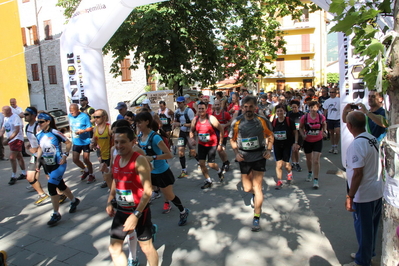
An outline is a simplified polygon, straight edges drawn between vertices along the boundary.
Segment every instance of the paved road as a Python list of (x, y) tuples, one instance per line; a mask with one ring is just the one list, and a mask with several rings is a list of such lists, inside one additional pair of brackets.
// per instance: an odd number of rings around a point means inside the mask
[[(345, 198), (345, 186), (344, 173), (340, 171), (341, 163), (340, 155), (328, 154), (329, 143), (325, 141), (321, 162), (320, 188), (316, 190), (311, 188), (311, 183), (305, 182), (306, 172), (294, 173), (294, 184), (279, 190), (274, 189), (274, 161), (268, 161), (264, 182), (264, 191), (265, 197), (261, 222), (262, 231), (255, 233), (250, 231), (253, 211), (250, 205), (250, 195), (242, 191), (238, 166), (233, 163), (230, 171), (226, 175), (226, 184), (215, 183), (212, 189), (200, 190), (203, 178), (194, 160), (188, 160), (189, 178), (175, 181), (175, 192), (191, 211), (188, 224), (180, 228), (177, 224), (179, 213), (175, 206), (169, 214), (161, 214), (163, 203), (162, 199), (158, 199), (151, 205), (153, 221), (159, 225), (159, 231), (155, 245), (160, 257), (160, 265), (233, 266), (239, 265), (254, 266), (266, 265), (317, 266), (340, 265), (351, 261), (348, 253), (356, 251), (357, 244), (354, 233), (351, 214), (345, 211), (343, 205)], [(57, 226), (50, 228), (46, 224), (50, 217), (52, 210), (50, 202), (38, 207), (32, 204), (36, 198), (36, 193), (26, 191), (27, 181), (22, 180), (11, 186), (7, 185), (10, 175), (10, 162), (0, 162), (0, 249), (6, 250), (9, 256), (8, 263), (13, 266), (48, 265), (94, 265), (99, 266), (112, 265), (108, 249), (111, 220), (104, 211), (107, 198), (107, 190), (99, 187), (101, 177), (100, 173), (96, 173), (98, 181), (90, 185), (80, 181), (80, 172), (69, 158), (67, 171), (65, 175), (66, 183), (81, 200), (76, 213), (68, 214), (69, 202), (61, 206), (62, 219)], [(169, 161), (176, 177), (181, 170), (178, 157)], [(145, 256), (139, 251), (140, 265), (145, 265)], [(301, 166), (305, 169), (304, 154), (301, 152)], [(45, 188), (44, 175), (39, 179)], [(216, 172), (211, 172), (212, 176), (217, 177)], [(381, 254), (379, 245), (377, 255)], [(234, 157), (230, 150), (229, 157)], [(91, 158), (95, 161), (94, 153)]]

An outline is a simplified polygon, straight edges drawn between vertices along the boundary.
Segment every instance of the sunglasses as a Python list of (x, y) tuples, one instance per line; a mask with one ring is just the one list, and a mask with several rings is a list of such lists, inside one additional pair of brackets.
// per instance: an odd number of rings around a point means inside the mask
[(29, 116), (31, 114), (27, 113), (24, 113), (24, 116)]
[(103, 116), (93, 116), (93, 118), (98, 119), (102, 117)]
[(46, 120), (38, 120), (37, 123), (41, 124), (47, 122)]

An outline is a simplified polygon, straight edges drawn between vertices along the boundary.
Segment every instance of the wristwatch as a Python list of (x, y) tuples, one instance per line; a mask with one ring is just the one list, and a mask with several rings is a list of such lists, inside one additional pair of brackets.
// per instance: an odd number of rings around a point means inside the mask
[(137, 210), (133, 211), (133, 213), (138, 219), (142, 216), (142, 212), (141, 212)]
[(64, 152), (63, 155), (65, 155), (67, 158), (69, 155), (69, 153), (68, 152)]
[(154, 160), (158, 159), (157, 158), (157, 155), (153, 155), (152, 158)]

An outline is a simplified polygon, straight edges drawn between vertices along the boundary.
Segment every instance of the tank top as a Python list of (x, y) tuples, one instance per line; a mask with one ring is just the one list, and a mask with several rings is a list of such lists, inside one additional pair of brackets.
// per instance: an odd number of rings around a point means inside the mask
[(196, 128), (196, 130), (198, 134), (198, 141), (200, 145), (208, 147), (215, 146), (217, 146), (218, 142), (218, 138), (217, 134), (210, 121), (208, 117), (205, 121), (201, 122), (199, 117), (197, 117)]
[(133, 212), (133, 208), (136, 208), (140, 201), (142, 197), (143, 193), (143, 187), (141, 182), (140, 177), (136, 169), (136, 160), (140, 154), (134, 151), (128, 163), (123, 167), (119, 167), (121, 156), (117, 155), (114, 162), (112, 171), (115, 183), (116, 194), (115, 198), (120, 209), (124, 209), (129, 213)]
[(109, 123), (106, 123), (105, 129), (104, 130), (102, 134), (100, 134), (97, 126), (93, 135), (99, 147), (100, 147), (101, 157), (102, 160), (106, 160), (110, 159), (111, 140), (111, 136), (109, 132)]

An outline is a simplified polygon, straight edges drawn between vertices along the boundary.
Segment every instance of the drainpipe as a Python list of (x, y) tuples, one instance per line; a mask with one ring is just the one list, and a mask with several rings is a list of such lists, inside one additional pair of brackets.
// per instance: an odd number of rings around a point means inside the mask
[(44, 79), (44, 75), (42, 58), (41, 45), (40, 41), (39, 28), (38, 14), (37, 9), (37, 1), (35, 0), (35, 14), (37, 29), (38, 45), (39, 57), (39, 61), (41, 72), (41, 76), (43, 91), (44, 100), (45, 110), (49, 109), (47, 108), (46, 91), (45, 83)]

